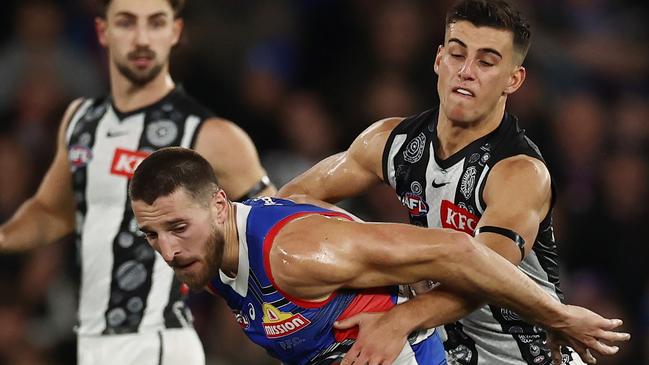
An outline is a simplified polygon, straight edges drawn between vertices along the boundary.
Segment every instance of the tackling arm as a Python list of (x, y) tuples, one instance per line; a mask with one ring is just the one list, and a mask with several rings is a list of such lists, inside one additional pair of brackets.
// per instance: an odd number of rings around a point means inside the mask
[(278, 193), (279, 197), (288, 197), (298, 195), (307, 195), (320, 200), (335, 203), (343, 199), (355, 196), (365, 191), (382, 180), (382, 154), (390, 133), (403, 118), (388, 118), (375, 123), (358, 136), (347, 151), (326, 158), (282, 187)]

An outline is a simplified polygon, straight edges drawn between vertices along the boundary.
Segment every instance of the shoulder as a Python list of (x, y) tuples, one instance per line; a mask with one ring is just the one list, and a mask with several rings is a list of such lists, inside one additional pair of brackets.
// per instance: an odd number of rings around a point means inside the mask
[(215, 147), (222, 146), (235, 146), (243, 144), (251, 143), (250, 138), (244, 130), (231, 121), (222, 118), (212, 117), (204, 121), (199, 131), (198, 138), (198, 143), (202, 140), (209, 140), (210, 144)]
[(543, 202), (550, 199), (551, 193), (551, 179), (549, 171), (543, 162), (536, 158), (525, 155), (517, 155), (503, 159), (496, 163), (490, 173), (485, 186), (485, 201), (510, 201), (507, 199), (501, 199), (502, 196), (515, 197), (521, 198), (526, 197)]

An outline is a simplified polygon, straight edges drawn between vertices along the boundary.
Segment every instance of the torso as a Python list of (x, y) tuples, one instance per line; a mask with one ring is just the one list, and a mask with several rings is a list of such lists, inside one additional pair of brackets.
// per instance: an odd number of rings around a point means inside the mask
[[(306, 301), (294, 298), (278, 289), (273, 278), (268, 254), (277, 233), (288, 222), (306, 214), (320, 214), (330, 216), (345, 216), (341, 214), (310, 205), (298, 204), (285, 200), (264, 197), (237, 204), (237, 223), (239, 238), (239, 254), (238, 273), (235, 278), (228, 277), (222, 272), (210, 281), (209, 288), (215, 293), (224, 297), (247, 336), (254, 342), (263, 347), (273, 356), (286, 364), (316, 364), (321, 365), (337, 363), (353, 343), (356, 335), (355, 331), (333, 331), (333, 322), (361, 312), (387, 310), (406, 298), (399, 295), (398, 286), (366, 291), (342, 290), (334, 293), (321, 302)], [(394, 364), (439, 364), (433, 360), (443, 360), (443, 351), (440, 345), (434, 342), (437, 338), (433, 332), (428, 331), (412, 337), (410, 362), (399, 360)], [(423, 353), (436, 355), (419, 361)]]
[(138, 228), (127, 196), (128, 182), (138, 164), (149, 154), (157, 149), (169, 146), (192, 147), (201, 124), (211, 115), (178, 88), (154, 104), (128, 113), (121, 113), (114, 108), (110, 98), (83, 101), (71, 119), (67, 129), (66, 138), (76, 206), (76, 240), (81, 269), (81, 285), (78, 334), (86, 335), (131, 333), (189, 326), (191, 321), (179, 290), (180, 284), (174, 277), (173, 272), (149, 246)]
[[(514, 116), (506, 114), (497, 129), (443, 160), (436, 157), (435, 151), (439, 143), (437, 136), (437, 110), (429, 110), (418, 115), (407, 118), (397, 125), (388, 139), (383, 158), (384, 180), (394, 188), (403, 205), (408, 208), (412, 224), (427, 227), (449, 228), (473, 235), (476, 227), (486, 207), (482, 194), (490, 171), (497, 162), (516, 155), (524, 155), (543, 161), (539, 150), (525, 135)], [(447, 338), (445, 345), (450, 363), (467, 364), (550, 364), (551, 360), (548, 347), (544, 345), (547, 335), (542, 329), (521, 320), (517, 314), (507, 309), (487, 305), (454, 324), (445, 326)], [(550, 210), (546, 218), (540, 223), (533, 249), (518, 267), (555, 297), (562, 298), (558, 275), (557, 248), (554, 237)]]

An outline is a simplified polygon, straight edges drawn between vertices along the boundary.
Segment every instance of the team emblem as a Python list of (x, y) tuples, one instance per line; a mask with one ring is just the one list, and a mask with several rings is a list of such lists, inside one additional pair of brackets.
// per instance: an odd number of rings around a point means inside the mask
[(465, 172), (461, 184), (460, 191), (464, 197), (464, 198), (468, 200), (472, 194), (475, 183), (476, 173), (477, 175), (477, 170), (475, 166), (470, 166)]
[(263, 324), (266, 335), (268, 339), (283, 337), (294, 333), (308, 326), (311, 322), (300, 313), (296, 314), (282, 312), (271, 304), (265, 303), (263, 305)]
[(148, 125), (146, 132), (146, 136), (149, 142), (153, 145), (157, 147), (162, 147), (170, 145), (174, 141), (178, 135), (178, 129), (175, 123), (169, 120), (161, 120), (152, 123)]
[(480, 159), (480, 155), (479, 153), (475, 153), (471, 155), (468, 162), (470, 163), (468, 164), (473, 164), (479, 160)]
[(423, 191), (422, 185), (417, 181), (413, 181), (411, 184), (411, 190), (414, 194), (421, 195)]
[(421, 158), (423, 154), (425, 148), (426, 142), (426, 137), (423, 132), (410, 142), (403, 154), (405, 160), (410, 163), (414, 163), (418, 162)]

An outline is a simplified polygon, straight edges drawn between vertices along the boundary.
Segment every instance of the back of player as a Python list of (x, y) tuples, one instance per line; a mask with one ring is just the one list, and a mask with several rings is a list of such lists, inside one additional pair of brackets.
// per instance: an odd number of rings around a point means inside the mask
[[(242, 204), (235, 203), (239, 242), (238, 275), (232, 279), (221, 271), (209, 284), (211, 291), (225, 298), (237, 321), (250, 339), (286, 364), (311, 365), (337, 364), (354, 342), (357, 332), (333, 330), (333, 322), (363, 312), (384, 311), (405, 300), (396, 286), (369, 290), (339, 290), (320, 302), (307, 301), (292, 297), (278, 288), (274, 281), (269, 259), (269, 253), (276, 235), (289, 221), (311, 214), (319, 214), (337, 219), (351, 219), (346, 215), (311, 205), (296, 204), (291, 201), (264, 197), (246, 201)], [(412, 334), (395, 363), (399, 365), (446, 364), (443, 348), (438, 335), (433, 329)]]

